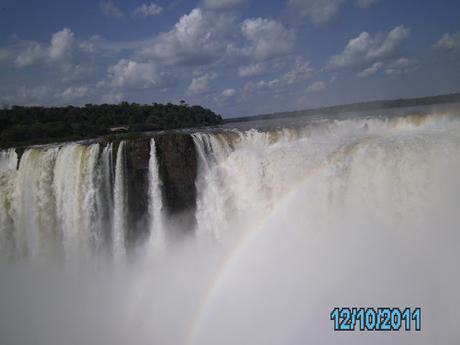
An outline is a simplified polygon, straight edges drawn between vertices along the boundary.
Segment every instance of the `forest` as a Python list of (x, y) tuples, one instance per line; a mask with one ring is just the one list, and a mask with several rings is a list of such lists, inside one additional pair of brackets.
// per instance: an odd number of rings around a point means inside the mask
[(150, 105), (142, 105), (134, 103), (123, 102), (119, 104), (105, 104), (99, 105), (87, 104), (82, 107), (69, 106), (63, 107), (41, 107), (13, 106), (8, 109), (0, 109), (0, 148), (4, 148), (63, 141), (78, 140), (103, 136), (121, 131), (128, 132), (138, 132), (209, 126), (221, 124), (223, 120), (221, 116), (208, 109), (198, 105), (188, 105), (182, 100), (179, 105), (170, 103), (164, 104), (154, 103)]

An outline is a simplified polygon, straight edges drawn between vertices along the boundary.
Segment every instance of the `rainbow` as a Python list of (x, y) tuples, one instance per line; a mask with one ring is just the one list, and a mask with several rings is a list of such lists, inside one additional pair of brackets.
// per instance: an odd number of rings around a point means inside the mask
[(325, 160), (315, 168), (311, 170), (296, 184), (282, 196), (278, 202), (269, 210), (265, 211), (259, 219), (253, 223), (243, 235), (236, 246), (223, 263), (212, 280), (207, 289), (188, 330), (184, 343), (188, 345), (193, 345), (206, 319), (207, 314), (218, 297), (221, 287), (224, 286), (230, 272), (238, 266), (239, 261), (243, 255), (260, 236), (268, 223), (278, 215), (283, 209), (289, 205), (289, 201), (310, 181), (312, 177), (320, 175), (324, 171), (340, 162), (343, 158), (356, 152), (361, 144), (368, 143), (378, 138), (374, 136), (353, 144), (333, 154), (330, 158)]
[[(196, 343), (200, 330), (202, 329), (209, 311), (215, 303), (219, 295), (220, 290), (225, 284), (232, 270), (236, 269), (244, 253), (248, 251), (252, 244), (256, 242), (266, 227), (267, 224), (279, 214), (289, 205), (289, 201), (314, 177), (319, 175), (328, 169), (336, 165), (346, 157), (352, 155), (358, 150), (360, 146), (365, 145), (389, 135), (395, 131), (400, 131), (409, 130), (435, 122), (439, 118), (448, 118), (449, 114), (436, 114), (420, 115), (411, 115), (403, 117), (399, 117), (389, 120), (396, 122), (396, 126), (387, 126), (379, 133), (361, 139), (360, 141), (354, 142), (344, 148), (340, 149), (316, 167), (308, 172), (303, 178), (282, 196), (276, 204), (271, 209), (264, 212), (259, 220), (255, 221), (241, 237), (238, 243), (220, 267), (206, 290), (204, 297), (199, 305), (186, 334), (185, 344), (192, 345)], [(399, 121), (403, 119), (403, 124)]]

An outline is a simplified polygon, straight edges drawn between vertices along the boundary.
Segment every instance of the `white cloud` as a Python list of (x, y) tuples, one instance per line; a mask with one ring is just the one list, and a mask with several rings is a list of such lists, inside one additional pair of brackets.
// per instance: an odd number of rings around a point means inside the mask
[(95, 54), (100, 48), (103, 44), (103, 40), (100, 36), (96, 35), (92, 35), (88, 40), (83, 41), (79, 43), (78, 48), (82, 51), (91, 54)]
[(91, 46), (90, 42), (86, 41), (79, 43), (75, 39), (74, 34), (70, 29), (65, 28), (52, 35), (49, 45), (36, 42), (20, 42), (16, 49), (16, 56), (14, 60), (16, 67), (21, 68), (34, 65), (42, 65), (53, 71), (53, 73), (58, 72), (62, 82), (66, 83), (71, 81), (87, 79), (92, 76), (94, 64), (90, 55), (94, 53), (95, 47)]
[(433, 48), (450, 52), (456, 52), (456, 51), (460, 52), (460, 32), (456, 33), (452, 33), (454, 34), (447, 33), (442, 36), (433, 46)]
[(296, 85), (302, 82), (311, 78), (314, 70), (310, 67), (310, 63), (298, 55), (293, 63), (292, 62), (293, 67), (278, 77), (271, 80), (263, 80), (256, 82), (247, 82), (243, 88), (244, 95), (248, 95), (254, 93), (262, 93), (270, 90), (276, 93), (287, 89), (289, 86)]
[(125, 17), (123, 11), (119, 9), (113, 0), (104, 0), (100, 2), (100, 7), (103, 14), (104, 15), (108, 17), (119, 18)]
[(310, 66), (310, 62), (305, 60), (301, 57), (297, 56), (295, 60), (293, 68), (287, 72), (281, 77), (281, 81), (286, 84), (291, 84), (305, 80), (311, 78), (313, 70)]
[(316, 26), (323, 26), (335, 20), (339, 13), (340, 7), (345, 0), (289, 0), (288, 4), (293, 10), (301, 16), (306, 18), (310, 23)]
[(256, 76), (260, 76), (266, 73), (267, 69), (266, 65), (262, 63), (255, 63), (257, 64), (253, 64), (244, 66), (240, 66), (238, 70), (238, 75), (243, 78)]
[(39, 63), (53, 63), (57, 62), (62, 63), (69, 63), (72, 57), (74, 46), (74, 34), (69, 28), (64, 28), (64, 29), (53, 34), (49, 46), (36, 42), (24, 42), (19, 52), (14, 61), (16, 66), (20, 68), (33, 65)]
[(21, 86), (11, 91), (12, 92), (0, 95), (0, 104), (2, 103), (29, 106), (34, 106), (38, 105), (45, 106), (59, 106), (71, 104), (81, 104), (86, 100), (89, 95), (89, 87), (85, 85), (77, 86), (70, 86), (65, 88), (64, 90), (58, 85), (47, 83), (39, 86)]
[(203, 8), (213, 10), (218, 10), (227, 9), (235, 6), (240, 5), (246, 1), (247, 0), (202, 0), (202, 4)]
[(396, 54), (402, 43), (410, 36), (410, 30), (402, 25), (391, 30), (387, 35), (377, 34), (373, 37), (368, 32), (363, 32), (357, 37), (350, 40), (342, 53), (331, 57), (326, 65), (326, 69), (333, 70), (354, 67), (359, 67), (367, 63), (390, 57)]
[(46, 56), (46, 50), (41, 44), (34, 42), (30, 42), (26, 44), (25, 49), (21, 52), (19, 54), (15, 59), (15, 65), (20, 68), (32, 65), (41, 60)]
[[(225, 12), (221, 13), (206, 11), (196, 7), (189, 13), (181, 17), (171, 30), (161, 33), (152, 39), (143, 41), (136, 54), (137, 59), (154, 60), (166, 65), (206, 66), (218, 62), (231, 64), (240, 59), (250, 59), (253, 63), (265, 61), (289, 54), (295, 49), (295, 33), (284, 28), (281, 24), (274, 20), (261, 18), (248, 19), (237, 25), (233, 14)], [(239, 71), (241, 76), (247, 76), (261, 73), (261, 66), (243, 67)]]
[(152, 3), (148, 4), (143, 4), (135, 9), (133, 10), (132, 15), (135, 16), (141, 17), (154, 16), (158, 15), (163, 12), (163, 8), (160, 6), (155, 4), (155, 3)]
[(357, 75), (362, 78), (368, 77), (373, 75), (377, 73), (383, 65), (381, 62), (376, 62), (369, 67), (359, 72)]
[(71, 101), (85, 97), (88, 93), (88, 87), (86, 86), (75, 87), (71, 86), (72, 87), (69, 87), (65, 90), (59, 95), (64, 101)]
[(236, 90), (231, 88), (227, 89), (226, 89), (222, 92), (222, 96), (227, 98), (232, 97), (236, 94)]
[(259, 61), (267, 60), (276, 57), (285, 55), (293, 51), (295, 40), (295, 36), (293, 32), (286, 29), (279, 23), (275, 20), (262, 18), (258, 18), (254, 19), (246, 19), (241, 25), (241, 31), (243, 36), (249, 41), (250, 44), (240, 50), (243, 55), (249, 56)]
[(322, 81), (316, 81), (314, 82), (308, 86), (307, 91), (307, 93), (319, 92), (325, 89), (326, 88), (326, 84)]
[(124, 95), (122, 92), (118, 92), (110, 91), (110, 92), (103, 94), (100, 99), (101, 103), (113, 104), (117, 104), (124, 100)]
[(202, 75), (203, 76), (193, 78), (187, 90), (189, 94), (200, 94), (205, 93), (209, 91), (209, 85), (210, 81), (214, 80), (217, 76), (215, 73), (209, 73)]
[(114, 87), (119, 88), (143, 89), (154, 88), (160, 88), (166, 86), (166, 81), (153, 62), (142, 63), (126, 59), (122, 59), (116, 64), (109, 67), (108, 72), (109, 84)]
[(19, 89), (18, 97), (21, 103), (26, 104), (39, 104), (45, 101), (45, 103), (48, 98), (52, 97), (53, 91), (49, 85), (43, 85), (36, 87), (28, 87), (24, 86)]
[(418, 66), (417, 61), (403, 57), (398, 59), (391, 63), (387, 69), (385, 70), (385, 74), (389, 76), (395, 76), (399, 75), (413, 71), (418, 68)]
[(23, 105), (31, 106), (38, 105), (48, 105), (53, 104), (55, 94), (55, 90), (49, 85), (45, 84), (38, 86), (21, 86), (9, 93), (4, 93), (0, 94), (0, 103), (8, 104)]
[(70, 29), (66, 28), (52, 35), (51, 44), (49, 50), (49, 56), (51, 60), (56, 61), (60, 61), (67, 60), (71, 55), (74, 42), (74, 34)]
[(181, 17), (172, 30), (161, 34), (151, 43), (147, 45), (141, 50), (140, 55), (144, 57), (152, 58), (161, 60), (167, 64), (173, 64), (180, 63), (190, 65), (204, 65), (219, 59), (225, 53), (226, 43), (233, 26), (234, 18), (226, 14), (215, 15), (196, 8), (188, 14)]
[(378, 1), (379, 0), (355, 0), (355, 6), (359, 7), (363, 9), (366, 9), (370, 7)]

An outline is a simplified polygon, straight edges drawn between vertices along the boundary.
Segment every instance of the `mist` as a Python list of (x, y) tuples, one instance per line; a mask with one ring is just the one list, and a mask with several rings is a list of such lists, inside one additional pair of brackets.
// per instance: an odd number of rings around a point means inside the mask
[[(460, 235), (458, 230), (460, 193), (460, 121), (450, 113), (418, 116), (323, 120), (291, 128), (277, 128), (263, 131), (230, 129), (222, 132), (194, 133), (193, 137), (198, 156), (196, 225), (185, 236), (176, 237), (175, 219), (161, 213), (155, 161), (151, 160), (151, 237), (126, 255), (121, 255), (117, 241), (115, 260), (99, 259), (94, 255), (70, 262), (54, 259), (5, 261), (0, 268), (0, 344), (221, 344), (329, 344), (333, 343), (376, 344), (412, 344), (457, 343), (460, 339), (457, 326), (460, 315), (460, 298), (457, 291), (460, 281)], [(382, 307), (421, 307), (423, 329), (419, 332), (334, 332), (330, 314), (334, 307)], [(12, 183), (20, 190), (18, 177), (11, 171), (14, 164), (0, 163), (9, 169), (0, 173), (2, 193)], [(75, 236), (86, 236), (76, 242), (68, 242), (65, 258), (71, 258), (88, 239), (83, 225)], [(2, 217), (2, 231), (17, 223), (14, 212), (10, 218)], [(95, 153), (93, 149), (66, 148), (75, 155)], [(12, 192), (1, 197), (2, 207), (18, 193)], [(29, 222), (20, 222), (24, 234), (35, 226)], [(68, 204), (70, 210), (89, 210)], [(36, 210), (41, 215), (45, 208)]]

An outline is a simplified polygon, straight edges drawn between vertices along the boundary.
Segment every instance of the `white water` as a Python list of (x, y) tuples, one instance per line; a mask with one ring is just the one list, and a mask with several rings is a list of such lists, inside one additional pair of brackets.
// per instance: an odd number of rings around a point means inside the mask
[(18, 158), (15, 150), (14, 149), (10, 149), (5, 151), (0, 151), (0, 171), (15, 170), (17, 165)]
[[(193, 344), (309, 344), (345, 342), (356, 343), (454, 343), (459, 340), (455, 325), (459, 314), (460, 300), (455, 288), (460, 282), (460, 242), (458, 204), (460, 200), (460, 124), (456, 118), (436, 117), (383, 120), (349, 120), (324, 123), (315, 128), (296, 129), (287, 136), (281, 131), (268, 134), (252, 131), (230, 137), (232, 149), (228, 149), (229, 138), (225, 142), (213, 135), (198, 135), (196, 142), (213, 157), (204, 166), (206, 181), (201, 184), (198, 219), (200, 229), (225, 242), (225, 237), (232, 239), (231, 233), (253, 233), (221, 278), (192, 333)], [(419, 334), (334, 334), (328, 315), (334, 306), (422, 306), (425, 330)]]
[(152, 251), (156, 253), (159, 252), (163, 253), (166, 248), (166, 235), (163, 216), (163, 207), (161, 191), (161, 181), (159, 175), (159, 169), (156, 154), (156, 148), (154, 139), (152, 137), (150, 144), (149, 174), (149, 205), (150, 227), (150, 247)]
[(112, 202), (111, 169), (111, 145), (105, 148), (101, 156), (99, 144), (87, 145), (70, 144), (60, 147), (32, 148), (25, 151), (16, 170), (17, 155), (10, 150), (7, 155), (2, 153), (0, 165), (7, 168), (0, 172), (0, 206), (2, 211), (0, 215), (1, 256), (9, 259), (34, 261), (63, 255), (69, 263), (89, 259), (100, 254), (107, 235), (105, 228), (112, 217), (107, 214), (109, 209), (113, 212)]
[[(422, 117), (327, 120), (290, 129), (264, 131), (229, 131), (222, 133), (195, 133), (194, 140), (199, 157), (198, 192), (195, 233), (199, 243), (204, 240), (210, 246), (196, 246), (195, 238), (170, 247), (168, 241), (169, 221), (164, 219), (161, 200), (161, 185), (153, 140), (149, 165), (149, 207), (151, 239), (147, 244), (147, 252), (161, 247), (164, 255), (146, 257), (139, 266), (135, 263), (115, 279), (106, 276), (81, 274), (76, 285), (69, 283), (62, 290), (58, 287), (62, 280), (54, 277), (45, 284), (35, 276), (18, 291), (18, 278), (1, 280), (0, 340), (34, 339), (34, 343), (51, 345), (58, 344), (316, 344), (348, 343), (361, 344), (454, 344), (460, 341), (457, 325), (460, 314), (460, 301), (457, 288), (460, 283), (460, 212), (460, 120), (453, 116), (430, 115)], [(83, 255), (93, 244), (91, 227), (82, 230), (79, 224), (95, 224), (90, 211), (95, 204), (98, 211), (110, 192), (101, 187), (92, 197), (91, 187), (100, 183), (86, 176), (91, 169), (99, 171), (105, 184), (112, 179), (111, 146), (97, 149), (104, 158), (100, 164), (91, 163), (95, 148), (72, 145), (57, 149), (38, 149), (24, 154), (18, 171), (11, 169), (0, 172), (1, 239), (2, 247), (26, 248), (12, 252), (39, 255), (49, 238), (30, 231), (46, 205), (55, 205), (57, 211), (68, 208), (69, 219), (56, 218), (58, 233), (62, 235), (66, 257)], [(422, 332), (336, 333), (328, 316), (334, 306), (420, 306), (422, 310)], [(113, 194), (113, 241), (127, 230), (119, 224), (125, 224), (124, 158), (121, 144), (116, 158)], [(48, 166), (40, 175), (43, 182), (39, 190), (58, 184), (62, 191), (34, 192), (36, 166)], [(73, 170), (79, 171), (81, 186), (77, 188)], [(35, 205), (43, 193), (51, 201)], [(66, 190), (74, 190), (70, 201), (64, 196)], [(22, 309), (18, 307), (21, 300), (28, 301)], [(64, 170), (64, 151), (69, 166)], [(46, 315), (37, 323), (37, 315)], [(78, 218), (73, 210), (81, 210)]]
[(125, 159), (125, 142), (121, 141), (118, 147), (115, 172), (114, 197), (114, 217), (112, 238), (113, 244), (113, 252), (114, 260), (117, 262), (123, 261), (126, 254), (126, 249), (125, 242), (127, 218), (126, 201), (125, 176), (126, 172)]

